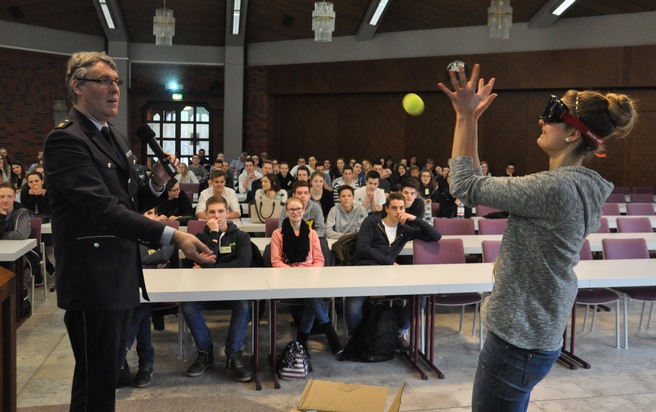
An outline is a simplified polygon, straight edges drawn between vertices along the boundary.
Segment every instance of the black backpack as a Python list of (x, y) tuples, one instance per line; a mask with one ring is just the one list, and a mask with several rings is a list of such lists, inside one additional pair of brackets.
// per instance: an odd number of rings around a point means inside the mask
[(357, 242), (357, 233), (350, 233), (342, 236), (332, 245), (331, 249), (334, 266), (351, 266), (355, 265), (355, 257)]
[(396, 311), (386, 303), (381, 302), (379, 303), (365, 303), (363, 310), (363, 318), (352, 337), (347, 344), (342, 355), (341, 360), (347, 360), (363, 362), (379, 362), (393, 359), (395, 355), (398, 339), (398, 325)]

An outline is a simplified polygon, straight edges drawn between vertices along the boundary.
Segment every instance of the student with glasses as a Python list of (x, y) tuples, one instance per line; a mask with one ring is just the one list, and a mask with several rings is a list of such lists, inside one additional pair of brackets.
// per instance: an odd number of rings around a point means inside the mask
[(596, 172), (581, 165), (588, 155), (601, 153), (608, 138), (623, 138), (629, 133), (637, 118), (634, 100), (623, 94), (568, 90), (562, 98), (551, 96), (546, 107), (539, 115), (538, 123), (540, 128), (537, 144), (549, 156), (549, 170), (513, 179), (482, 176), (478, 154), (477, 121), (497, 96), (492, 92), (494, 78), (487, 83), (479, 77), (480, 65), (475, 65), (468, 80), (463, 70), (450, 72), (451, 90), (440, 82), (439, 87), (451, 100), (456, 116), (451, 166), (450, 192), (470, 206), (484, 205), (510, 212), (499, 256), (494, 272), (495, 282), (492, 293), (483, 303), (481, 313), (488, 335), (480, 355), (473, 388), (472, 407), (473, 411), (523, 411), (527, 409), (532, 388), (542, 380), (559, 357), (568, 317), (578, 291), (578, 283), (572, 267), (579, 261), (579, 252), (587, 235), (597, 230), (604, 201), (614, 187)]
[[(271, 263), (273, 267), (316, 267), (324, 266), (324, 257), (317, 232), (311, 228), (303, 218), (306, 206), (301, 198), (292, 197), (287, 200), (284, 213), (286, 214), (281, 226), (272, 233), (271, 244)], [(342, 346), (329, 317), (327, 308), (322, 298), (305, 298), (303, 312), (297, 332), (297, 341), (303, 346), (305, 350), (309, 351), (307, 344), (313, 324), (317, 320), (321, 330), (326, 336), (332, 353), (337, 354), (342, 351)]]

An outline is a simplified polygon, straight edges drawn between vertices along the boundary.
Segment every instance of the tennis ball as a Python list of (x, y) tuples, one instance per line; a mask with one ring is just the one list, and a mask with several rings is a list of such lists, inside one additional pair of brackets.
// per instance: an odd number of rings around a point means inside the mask
[(402, 101), (402, 105), (405, 111), (409, 114), (413, 116), (418, 116), (422, 114), (424, 110), (425, 106), (423, 101), (420, 96), (414, 93), (410, 93), (405, 95)]

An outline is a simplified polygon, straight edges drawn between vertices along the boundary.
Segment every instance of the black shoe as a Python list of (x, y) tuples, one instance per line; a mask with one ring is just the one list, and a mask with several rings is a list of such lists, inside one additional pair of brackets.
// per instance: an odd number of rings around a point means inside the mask
[(194, 377), (202, 375), (206, 369), (213, 367), (213, 346), (210, 346), (208, 352), (197, 351), (197, 355), (196, 359), (192, 365), (188, 368), (186, 372), (187, 376)]
[(42, 287), (44, 284), (44, 280), (42, 275), (40, 274), (35, 274), (34, 277), (34, 286), (37, 287)]
[(239, 382), (248, 382), (251, 380), (251, 376), (250, 372), (247, 367), (243, 364), (241, 359), (242, 353), (240, 350), (231, 354), (226, 360), (226, 369), (228, 369), (232, 375), (233, 379)]
[(131, 386), (132, 382), (132, 378), (127, 361), (127, 359), (124, 363), (124, 364), (119, 373), (119, 375), (116, 386), (118, 388), (126, 386)]
[(410, 350), (410, 346), (409, 342), (405, 339), (404, 335), (399, 335), (398, 338), (397, 345), (397, 349), (403, 351), (408, 351)]
[(144, 388), (150, 385), (151, 381), (151, 377), (153, 373), (153, 365), (147, 365), (145, 366), (139, 367), (138, 371), (135, 376), (132, 385), (137, 388)]

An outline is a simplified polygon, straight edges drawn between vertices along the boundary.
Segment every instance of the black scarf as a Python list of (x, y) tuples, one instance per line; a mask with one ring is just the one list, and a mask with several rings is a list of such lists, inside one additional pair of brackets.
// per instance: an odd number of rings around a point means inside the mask
[(282, 224), (283, 250), (283, 259), (286, 264), (297, 263), (301, 263), (306, 261), (310, 248), (310, 229), (305, 220), (301, 220), (300, 231), (297, 237), (290, 223), (289, 218), (285, 218)]

